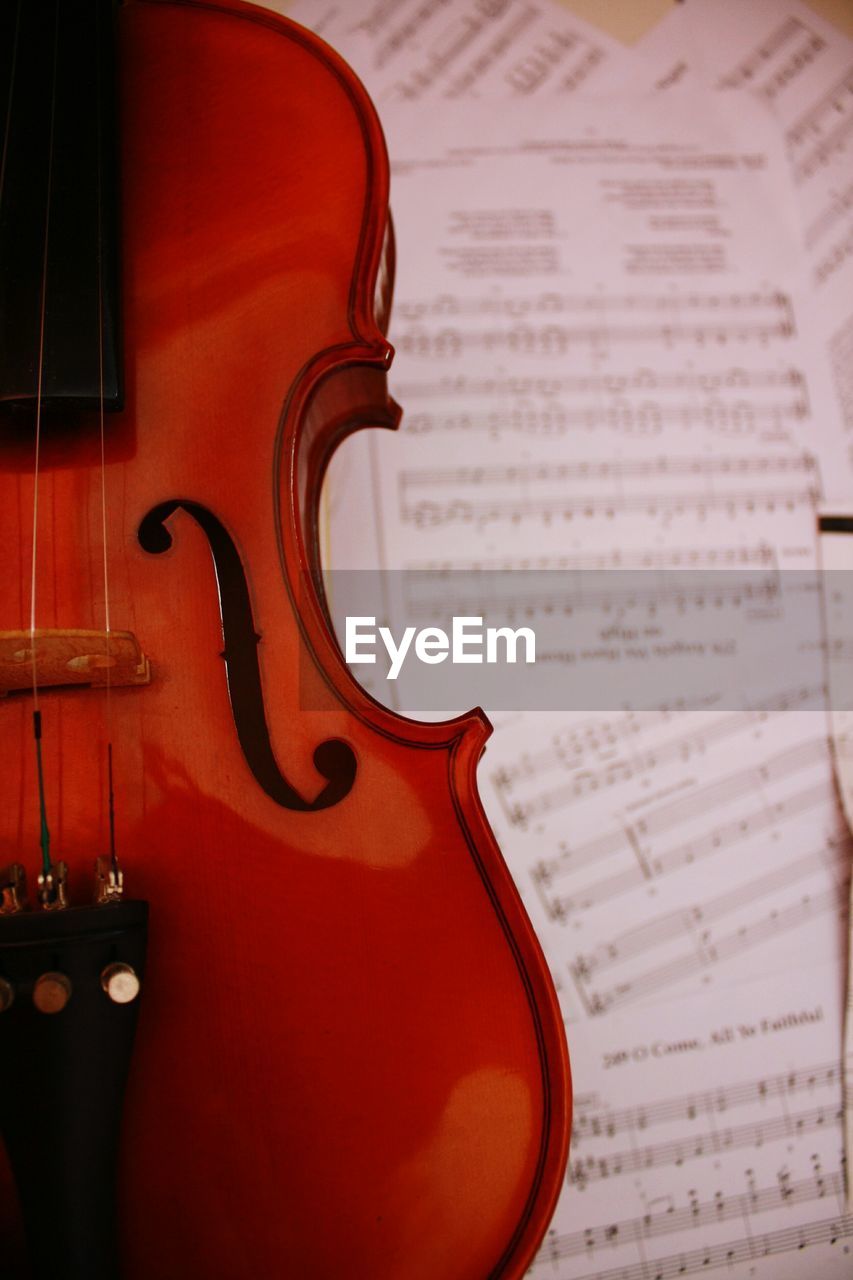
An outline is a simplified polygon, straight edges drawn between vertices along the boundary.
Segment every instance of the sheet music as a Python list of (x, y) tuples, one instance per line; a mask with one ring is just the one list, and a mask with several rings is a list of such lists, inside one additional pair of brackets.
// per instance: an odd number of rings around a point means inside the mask
[[(853, 631), (853, 611), (846, 591), (829, 589), (824, 594), (824, 601), (828, 658), (827, 676), (831, 697), (831, 743), (836, 776), (848, 827), (853, 831), (853, 648), (849, 639)], [(835, 579), (848, 580), (853, 566), (853, 510), (840, 511), (836, 506), (829, 512), (821, 513), (820, 551), (823, 569)], [(853, 949), (847, 937), (847, 988), (845, 1005), (843, 1046), (844, 1062), (845, 1145), (847, 1168), (853, 1170)], [(853, 1200), (848, 1182), (848, 1204)]]
[[(348, 443), (342, 456), (371, 448), (380, 489), (381, 563), (458, 564), (460, 527), (465, 531), (466, 562), (558, 564), (567, 552), (650, 551), (675, 563), (680, 552), (760, 546), (768, 513), (787, 526), (776, 562), (781, 568), (813, 564), (811, 519), (822, 476), (808, 449), (813, 434), (810, 379), (794, 312), (796, 223), (776, 143), (759, 111), (751, 136), (767, 140), (773, 163), (757, 147), (744, 154), (729, 148), (736, 122), (720, 97), (715, 102), (725, 143), (703, 146), (690, 132), (706, 101), (643, 107), (656, 115), (630, 136), (635, 105), (611, 106), (612, 126), (599, 105), (574, 100), (572, 134), (517, 105), (506, 115), (516, 132), (494, 146), (494, 108), (468, 104), (465, 146), (428, 155), (422, 114), (396, 112), (389, 123), (400, 262), (391, 337), (397, 349), (391, 387), (406, 410), (401, 438)], [(334, 565), (364, 564), (350, 536), (335, 547)], [(511, 164), (525, 205), (507, 208), (505, 174)], [(764, 235), (761, 208), (778, 233)], [(442, 138), (440, 122), (429, 137)]]
[[(814, 438), (814, 370), (800, 337), (797, 265), (800, 233), (780, 143), (762, 110), (689, 93), (680, 104), (573, 104), (571, 128), (518, 102), (495, 123), (496, 105), (468, 104), (462, 137), (441, 105), (405, 118), (399, 108), (388, 118), (400, 263), (391, 336), (398, 352), (390, 385), (406, 411), (399, 437), (353, 440), (332, 464), (332, 565), (415, 567), (419, 572), (484, 567), (737, 565), (759, 574), (815, 566), (814, 520), (823, 478), (809, 448)], [(615, 715), (503, 715), (480, 771), (481, 788), (502, 847), (549, 957), (569, 1021), (580, 1122), (600, 1127), (615, 1101), (603, 1093), (598, 1121), (583, 1099), (603, 1085), (601, 1064), (585, 1046), (619, 1044), (613, 1028), (642, 1023), (645, 1041), (683, 1034), (693, 1016), (726, 1025), (720, 1005), (746, 1013), (743, 974), (766, 974), (771, 992), (791, 983), (791, 954), (827, 960), (826, 983), (839, 971), (847, 837), (835, 802), (823, 714), (796, 709), (816, 691), (786, 686), (769, 709), (716, 706)], [(818, 1250), (841, 1275), (837, 1199), (828, 1211), (815, 1177), (838, 1196), (840, 1080), (837, 1045), (818, 1056), (807, 1036), (793, 1038), (783, 1070), (808, 1072), (836, 1061), (817, 1102), (792, 1112), (743, 1113), (723, 1151), (709, 1149), (688, 1185), (680, 1172), (697, 1126), (665, 1124), (646, 1142), (624, 1132), (601, 1152), (577, 1129), (575, 1151), (596, 1158), (570, 1184), (536, 1271), (562, 1277), (676, 1274), (725, 1265), (733, 1275), (796, 1273), (802, 1249)], [(377, 521), (360, 542), (346, 504), (356, 466), (375, 484)], [(630, 1096), (645, 1108), (691, 1089), (683, 1066), (670, 1090), (647, 1077)], [(739, 1051), (731, 1089), (755, 1092), (768, 1069), (748, 1070)], [(812, 1146), (794, 1161), (791, 1136), (823, 1134), (834, 1128), (831, 1150)], [(621, 627), (651, 626), (647, 601), (618, 615)], [(808, 999), (827, 1004), (825, 987), (815, 985)]]
[[(748, 91), (768, 103), (776, 113), (784, 133), (802, 223), (805, 252), (809, 264), (812, 295), (805, 317), (816, 341), (824, 347), (830, 364), (832, 385), (825, 411), (834, 450), (842, 440), (846, 447), (840, 465), (827, 467), (829, 495), (839, 504), (849, 504), (853, 483), (850, 434), (853, 429), (853, 104), (853, 43), (797, 0), (771, 3), (759, 0), (749, 5), (698, 1), (673, 11), (644, 47), (644, 57), (658, 68), (655, 84), (661, 88), (686, 74), (689, 66), (722, 89)], [(836, 772), (847, 815), (853, 766), (839, 746), (845, 735), (837, 713), (832, 717)], [(848, 1064), (853, 1064), (853, 972), (851, 968), (845, 1049)], [(853, 1069), (847, 1094), (848, 1168), (853, 1164)], [(824, 541), (825, 553), (837, 558), (838, 538)]]
[(312, 27), (342, 53), (359, 74), (381, 111), (398, 102), (477, 96), (496, 92), (525, 96), (543, 93), (568, 93), (600, 82), (629, 60), (623, 46), (551, 0), (365, 0), (330, 3), (300, 0), (288, 8), (289, 16)]
[(796, 971), (782, 986), (774, 980), (740, 985), (736, 1001), (720, 992), (590, 1022), (571, 1036), (576, 1087), (572, 1150), (565, 1194), (530, 1274), (543, 1280), (661, 1280), (725, 1269), (727, 1275), (793, 1280), (807, 1274), (830, 1280), (850, 1275), (853, 1216), (845, 1211), (841, 1150), (839, 1027), (841, 992), (837, 968)]
[[(499, 734), (483, 768), (483, 789), (530, 914), (561, 983), (563, 1007), (569, 1018), (593, 1017), (638, 1004), (740, 981), (745, 961), (753, 974), (784, 971), (792, 944), (811, 958), (831, 962), (842, 951), (841, 914), (846, 889), (845, 860), (849, 850), (846, 828), (835, 806), (828, 749), (819, 716), (785, 708), (782, 698), (778, 712), (671, 713), (552, 719), (550, 734), (522, 732)], [(788, 699), (796, 707), (797, 690)]]
[[(493, 146), (493, 109), (469, 105), (465, 148), (421, 156), (424, 132), (420, 113), (409, 113), (410, 140), (400, 135), (402, 111), (389, 120), (400, 264), (391, 337), (398, 350), (392, 387), (406, 411), (400, 440), (353, 442), (332, 465), (353, 467), (361, 449), (369, 452), (359, 484), (341, 478), (329, 486), (337, 505), (372, 479), (377, 485), (377, 539), (396, 550), (394, 561), (381, 546), (365, 547), (345, 532), (330, 561), (338, 568), (371, 562), (442, 569), (459, 562), (460, 530), (469, 565), (558, 567), (568, 552), (611, 553), (630, 545), (664, 567), (677, 564), (682, 553), (729, 556), (761, 545), (768, 515), (772, 515), (781, 548), (772, 552), (777, 570), (813, 565), (813, 508), (821, 484), (819, 470), (801, 442), (811, 439), (811, 390), (803, 365), (791, 290), (796, 226), (777, 143), (760, 111), (752, 134), (777, 150), (773, 165), (757, 152), (703, 151), (688, 126), (679, 145), (669, 104), (659, 104), (635, 145), (618, 139), (619, 126), (633, 118), (634, 105), (610, 106), (618, 134), (611, 139), (600, 106), (574, 102), (577, 134), (566, 136), (552, 123), (539, 138), (540, 117), (515, 108), (507, 118), (534, 133)], [(531, 200), (524, 209), (506, 208), (506, 164), (516, 166)], [(761, 205), (779, 228), (780, 242), (764, 236), (754, 213)], [(724, 100), (715, 98), (723, 137), (731, 139), (735, 123)], [(686, 102), (679, 119), (695, 119), (703, 103)], [(651, 147), (645, 140), (656, 123), (664, 141)], [(434, 466), (450, 445), (456, 465)], [(352, 523), (340, 506), (339, 529)]]
[[(437, 430), (479, 456), (484, 444), (494, 457), (496, 444), (515, 462), (520, 445), (526, 453), (593, 453), (604, 434), (608, 451), (648, 458), (650, 444), (676, 445), (682, 455), (705, 436), (736, 451), (787, 448), (808, 436), (809, 388), (804, 386), (791, 296), (795, 214), (783, 175), (761, 157), (760, 145), (743, 153), (729, 147), (738, 121), (723, 99), (714, 102), (725, 141), (720, 158), (691, 139), (689, 117), (707, 109), (705, 99), (672, 105), (644, 105), (644, 134), (634, 142), (619, 135), (636, 115), (635, 105), (611, 106), (615, 136), (601, 104), (573, 102), (571, 134), (544, 112), (525, 116), (520, 102), (504, 115), (514, 134), (495, 142), (494, 107), (466, 106), (466, 145), (418, 157), (428, 145), (422, 112), (395, 112), (388, 125), (393, 165), (394, 202), (401, 240), (394, 320), (395, 390), (406, 408), (406, 454), (432, 450), (429, 432)], [(767, 215), (773, 208), (775, 233), (767, 237), (754, 213), (756, 193)], [(506, 202), (506, 167), (525, 196), (520, 208)], [(757, 111), (752, 134), (777, 150), (767, 123)], [(676, 146), (680, 126), (685, 150), (679, 160), (666, 149)], [(442, 111), (451, 137), (453, 116), (436, 106), (430, 119)], [(758, 166), (751, 185), (743, 170)], [(468, 396), (481, 410), (466, 413)], [(428, 136), (442, 137), (438, 121)], [(780, 273), (788, 288), (775, 287)]]
[[(849, 501), (853, 477), (850, 434), (853, 429), (853, 397), (851, 375), (853, 364), (853, 79), (853, 43), (799, 0), (752, 0), (748, 5), (732, 0), (691, 0), (690, 4), (676, 7), (640, 47), (650, 83), (662, 88), (694, 73), (720, 89), (752, 94), (774, 112), (784, 136), (800, 217), (811, 294), (803, 318), (826, 354), (832, 375), (826, 411), (832, 419), (826, 435), (845, 441), (843, 465), (827, 467), (830, 498)], [(824, 447), (835, 448), (835, 440), (827, 438)]]
[[(729, 152), (717, 136), (684, 154), (690, 178), (671, 175), (675, 149), (702, 115), (695, 101), (676, 114), (660, 99), (656, 127), (629, 109), (575, 106), (577, 140), (513, 111), (522, 142), (494, 149), (487, 117), (478, 136), (470, 111), (464, 146), (430, 153), (420, 121), (406, 153), (400, 129), (391, 132), (401, 268), (391, 337), (398, 349), (394, 392), (407, 409), (399, 439), (365, 440), (377, 480), (384, 567), (549, 567), (596, 555), (623, 565), (626, 548), (648, 566), (674, 567), (687, 548), (694, 564), (770, 560), (779, 571), (815, 565), (815, 506), (821, 481), (802, 444), (812, 433), (807, 356), (798, 342), (792, 275), (797, 227), (780, 217), (785, 163), (758, 109), (751, 137), (768, 136), (765, 160)], [(566, 1010), (577, 1016), (739, 977), (745, 954), (769, 973), (787, 955), (792, 937), (816, 959), (839, 954), (838, 922), (847, 846), (834, 799), (824, 717), (792, 712), (802, 691), (782, 686), (770, 729), (746, 708), (678, 714), (662, 738), (639, 717), (623, 752), (611, 740), (610, 721), (600, 724), (609, 760), (548, 755), (542, 720), (520, 716), (492, 746), (482, 775), (489, 808), (553, 965), (575, 975)], [(662, 279), (643, 239), (650, 219), (682, 200), (689, 205), (690, 264), (676, 251)], [(511, 157), (529, 208), (505, 209), (506, 157)], [(704, 258), (703, 229), (712, 247), (726, 237), (725, 289), (716, 265)], [(348, 526), (333, 564), (358, 554)], [(696, 220), (697, 171), (705, 210)], [(569, 713), (556, 738), (574, 731)], [(722, 873), (731, 888), (716, 892)]]

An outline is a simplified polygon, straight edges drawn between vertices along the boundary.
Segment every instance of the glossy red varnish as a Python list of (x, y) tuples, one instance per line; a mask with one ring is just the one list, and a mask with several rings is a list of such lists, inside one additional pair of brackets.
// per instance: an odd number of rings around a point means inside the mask
[[(391, 354), (374, 312), (374, 291), (387, 215), (387, 166), (380, 129), (365, 94), (343, 63), (313, 36), (263, 11), (233, 4), (138, 2), (121, 9), (122, 168), (127, 409), (108, 423), (109, 568), (113, 627), (134, 631), (153, 666), (151, 686), (112, 692), (119, 849), (130, 894), (151, 900), (149, 964), (127, 1103), (121, 1180), (123, 1273), (127, 1280), (239, 1280), (255, 1276), (374, 1280), (475, 1280), (521, 1276), (545, 1230), (560, 1188), (567, 1152), (571, 1100), (562, 1021), (545, 963), (479, 804), (474, 772), (490, 727), (479, 711), (442, 725), (414, 725), (373, 704), (347, 674), (312, 581), (317, 577), (316, 503), (329, 451), (352, 428), (397, 421), (384, 381)], [(239, 550), (251, 593), (270, 733), (281, 771), (306, 798), (322, 787), (311, 756), (319, 741), (339, 737), (355, 749), (359, 770), (350, 796), (321, 813), (288, 812), (264, 795), (242, 756), (228, 699), (215, 577), (206, 538), (184, 513), (172, 517), (173, 547), (160, 557), (142, 551), (135, 532), (149, 508), (172, 497), (203, 503), (225, 525)], [(91, 427), (67, 443), (45, 442), (40, 489), (39, 627), (104, 627), (99, 472)], [(92, 859), (107, 846), (104, 694), (89, 689), (43, 693), (46, 781), (55, 853), (70, 863), (74, 896), (87, 897)], [(20, 856), (35, 879), (39, 833), (29, 696), (0, 700), (0, 861)], [(29, 626), (31, 450), (0, 438), (0, 629)]]

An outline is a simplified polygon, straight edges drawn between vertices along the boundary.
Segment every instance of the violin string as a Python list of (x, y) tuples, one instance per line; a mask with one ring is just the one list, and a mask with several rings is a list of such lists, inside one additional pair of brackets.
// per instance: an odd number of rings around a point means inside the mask
[(2, 154), (0, 161), (0, 207), (2, 204), (5, 188), (5, 180), (8, 149), (11, 127), (12, 107), (16, 76), (22, 0), (17, 0), (15, 26), (12, 47), (8, 96)]
[(118, 873), (115, 833), (115, 813), (113, 771), (113, 726), (111, 665), (112, 661), (106, 467), (105, 416), (103, 271), (102, 258), (103, 247), (102, 176), (102, 83), (100, 49), (101, 43), (101, 7), (98, 0), (94, 0), (97, 56), (96, 103), (97, 193), (97, 285), (98, 309), (99, 409), (100, 478), (102, 566), (103, 577), (106, 659), (106, 686), (107, 788), (109, 831), (109, 852), (111, 867), (114, 873)]
[(0, 209), (2, 209), (5, 192), (5, 182), (9, 142), (11, 131), (12, 114), (16, 79), (20, 29), (21, 10), (23, 0), (18, 0), (16, 7), (14, 31), (11, 54), (9, 84), (6, 107), (6, 114), (2, 153), (0, 157)]
[(36, 651), (37, 569), (41, 427), (43, 390), (49, 239), (53, 168), (58, 46), (59, 10), (58, 3), (55, 10), (50, 120), (48, 142), (48, 164), (40, 304), (33, 482), (32, 563), (31, 570), (30, 619), (30, 648), (34, 705), (33, 721), (37, 760), (40, 810), (40, 842), (44, 875), (49, 875), (52, 870), (50, 855), (50, 837), (47, 822), (41, 743), (42, 739)]

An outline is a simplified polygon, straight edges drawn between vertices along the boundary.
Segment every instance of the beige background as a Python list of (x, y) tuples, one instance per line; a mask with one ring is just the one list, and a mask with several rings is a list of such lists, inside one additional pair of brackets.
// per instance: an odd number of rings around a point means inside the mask
[[(661, 18), (672, 6), (673, 0), (561, 0), (565, 7), (627, 44), (633, 44)], [(807, 0), (811, 8), (832, 22), (853, 39), (853, 0)], [(751, 0), (740, 0), (747, 6)]]

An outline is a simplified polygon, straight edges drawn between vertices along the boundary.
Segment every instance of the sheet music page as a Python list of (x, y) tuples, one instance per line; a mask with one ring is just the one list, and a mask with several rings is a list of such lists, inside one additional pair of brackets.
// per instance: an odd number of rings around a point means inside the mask
[[(850, 638), (853, 633), (853, 609), (849, 592), (843, 587), (853, 574), (853, 506), (841, 511), (835, 506), (821, 515), (819, 544), (822, 568), (825, 572), (828, 586), (824, 593), (827, 652), (827, 678), (831, 707), (830, 723), (833, 758), (840, 795), (848, 826), (853, 831), (853, 645)], [(847, 958), (847, 988), (845, 1005), (843, 1046), (844, 1060), (845, 1144), (847, 1169), (853, 1169), (853, 950), (848, 935)], [(848, 1206), (853, 1201), (848, 1180)]]
[[(378, 486), (383, 567), (584, 566), (584, 556), (678, 565), (686, 548), (693, 562), (749, 564), (769, 555), (776, 568), (814, 566), (818, 479), (802, 448), (810, 433), (808, 365), (796, 333), (794, 220), (784, 223), (785, 169), (769, 135), (759, 164), (756, 149), (743, 155), (717, 137), (675, 165), (675, 151), (703, 116), (696, 101), (676, 113), (661, 99), (656, 118), (614, 104), (603, 120), (601, 104), (590, 106), (586, 120), (575, 101), (576, 140), (531, 122), (513, 151), (505, 139), (498, 148), (483, 112), (481, 143), (469, 110), (465, 145), (430, 155), (420, 120), (413, 126), (408, 159), (394, 162), (394, 198), (401, 255), (391, 339), (398, 345), (393, 388), (407, 412), (399, 438), (366, 440)], [(545, 944), (585, 973), (588, 940), (599, 940), (622, 957), (621, 934), (646, 929), (640, 972), (636, 951), (631, 967), (655, 998), (666, 980), (698, 988), (713, 973), (738, 977), (740, 951), (771, 970), (789, 946), (790, 928), (815, 956), (839, 954), (837, 918), (845, 850), (832, 790), (825, 721), (816, 713), (795, 714), (797, 686), (779, 688), (769, 732), (740, 707), (712, 713), (721, 724), (709, 732), (702, 712), (682, 713), (661, 744), (641, 719), (624, 752), (610, 749), (606, 783), (585, 794), (585, 774), (603, 772), (594, 752), (588, 760), (545, 759), (542, 721), (517, 717), (506, 740), (491, 747), (484, 775), (513, 779), (514, 794), (496, 788), (497, 822), (508, 818), (507, 845), (520, 884), (570, 850), (561, 865), (579, 899), (532, 904)], [(692, 929), (675, 928), (679, 913), (694, 913), (699, 901), (715, 912), (715, 962), (696, 951)], [(614, 962), (608, 978), (574, 992), (580, 1012), (611, 1008), (618, 988), (625, 1001), (624, 975)], [(638, 812), (652, 831), (648, 792), (660, 800), (660, 844), (630, 837), (625, 812)], [(712, 891), (725, 855), (738, 889), (727, 899)], [(794, 782), (807, 810), (777, 806), (774, 782), (784, 791)], [(345, 528), (332, 564), (352, 563), (358, 546)], [(698, 835), (712, 842), (716, 857), (703, 861), (684, 850)], [(713, 841), (718, 818), (737, 829), (724, 855)], [(506, 207), (508, 163), (526, 208)], [(667, 854), (658, 882), (644, 860)], [(750, 137), (761, 138), (767, 117), (757, 109)], [(587, 846), (600, 831), (614, 847), (607, 852)], [(406, 155), (400, 129), (392, 129), (392, 154)], [(521, 754), (538, 760), (527, 773)], [(804, 853), (806, 830), (816, 848)]]
[(613, 76), (617, 67), (624, 69), (630, 57), (622, 45), (551, 0), (377, 0), (360, 0), (334, 4), (316, 0), (300, 0), (288, 8), (288, 16), (313, 28), (334, 46), (357, 71), (383, 114), (396, 102), (468, 97), (496, 92), (524, 96), (546, 92), (570, 93)]
[[(397, 110), (387, 119), (399, 251), (392, 339), (398, 349), (391, 384), (407, 415), (399, 439), (383, 439), (381, 453), (398, 475), (380, 521), (396, 545), (459, 542), (439, 521), (427, 532), (412, 527), (434, 487), (454, 483), (446, 477), (409, 474), (418, 456), (482, 460), (484, 448), (492, 460), (596, 458), (651, 461), (675, 447), (681, 455), (798, 456), (812, 437), (811, 395), (791, 299), (797, 282), (796, 219), (776, 140), (763, 113), (756, 108), (749, 133), (760, 142), (744, 150), (734, 141), (744, 110), (720, 96), (700, 95), (680, 103), (573, 101), (570, 132), (557, 113), (520, 102), (497, 111), (491, 104), (468, 103), (461, 146), (444, 151), (443, 137), (455, 137), (453, 108)], [(512, 539), (542, 549), (542, 528), (517, 522)], [(465, 545), (495, 543), (497, 531), (471, 521)], [(709, 109), (723, 139), (694, 137)], [(584, 528), (584, 546), (609, 545), (607, 530)], [(549, 476), (529, 482), (531, 499), (547, 487)], [(357, 555), (348, 538), (335, 551)], [(557, 521), (545, 541), (562, 538)], [(795, 508), (811, 501), (803, 489)]]
[(530, 1274), (540, 1280), (660, 1280), (715, 1271), (774, 1280), (800, 1280), (806, 1275), (835, 1280), (850, 1276), (853, 1216), (845, 1211), (839, 1097), (839, 1029), (841, 994), (837, 967), (819, 970), (802, 969), (779, 981), (745, 983), (733, 995), (720, 993), (614, 1015), (570, 1030), (576, 1093), (572, 1149), (565, 1195)]
[[(850, 434), (853, 429), (853, 43), (806, 6), (793, 0), (757, 0), (750, 4), (697, 0), (689, 6), (678, 6), (641, 47), (644, 60), (653, 69), (655, 87), (663, 87), (686, 74), (689, 66), (722, 89), (751, 93), (772, 107), (784, 132), (801, 220), (811, 288), (804, 319), (817, 344), (824, 348), (831, 370), (831, 384), (822, 417), (832, 437), (832, 449), (845, 444), (838, 466), (826, 466), (828, 496), (839, 506), (849, 506), (853, 489)], [(853, 790), (853, 760), (846, 748), (846, 731), (836, 710), (832, 720), (835, 767), (845, 802)], [(845, 1045), (848, 1073), (846, 1129), (848, 1150), (853, 1160), (853, 971), (850, 967)], [(824, 539), (825, 554), (833, 561), (846, 553), (846, 540)]]
[(832, 373), (827, 408), (832, 420), (831, 433), (837, 432), (845, 447), (842, 465), (826, 467), (829, 498), (849, 502), (853, 485), (853, 437), (853, 186), (853, 43), (806, 5), (793, 0), (691, 0), (690, 4), (678, 6), (638, 48), (649, 82), (661, 88), (692, 72), (721, 89), (748, 93), (770, 106), (783, 130), (801, 223), (810, 280), (803, 320), (824, 350)]
[[(505, 138), (497, 148), (487, 115), (467, 125), (464, 145), (430, 153), (420, 123), (412, 129), (409, 157), (393, 163), (401, 268), (391, 337), (398, 346), (393, 390), (407, 409), (396, 440), (364, 438), (376, 480), (383, 567), (581, 567), (602, 562), (674, 568), (687, 553), (691, 563), (761, 563), (765, 557), (779, 570), (814, 567), (817, 475), (802, 448), (810, 434), (807, 354), (797, 340), (794, 219), (784, 225), (785, 161), (771, 146), (758, 161), (757, 143), (768, 120), (759, 108), (751, 125), (754, 151), (731, 150), (732, 133), (710, 138), (689, 155), (686, 171), (674, 160), (679, 141), (694, 136), (699, 104), (688, 99), (680, 112), (575, 103), (576, 139), (546, 128), (531, 114), (514, 151)], [(840, 954), (837, 922), (847, 849), (834, 798), (825, 721), (819, 712), (795, 712), (803, 690), (785, 685), (760, 715), (747, 706), (681, 714), (662, 725), (640, 716), (625, 731), (605, 719), (575, 744), (573, 716), (546, 727), (538, 717), (515, 716), (510, 733), (497, 735), (482, 772), (488, 806), (555, 968), (575, 974), (566, 993), (569, 1015), (592, 1015), (667, 990), (739, 979), (745, 953), (768, 973), (788, 956), (792, 935), (814, 960)], [(332, 564), (357, 563), (359, 548), (349, 525), (333, 548)], [(622, 612), (622, 632), (650, 622), (642, 607)], [(508, 165), (526, 207), (506, 206)], [(392, 154), (406, 156), (400, 129), (392, 129)], [(613, 615), (602, 607), (601, 636), (611, 635)], [(730, 104), (712, 96), (723, 129)], [(717, 892), (722, 864), (731, 892)]]
[[(330, 476), (333, 567), (378, 565), (439, 575), (454, 567), (590, 569), (628, 565), (663, 572), (683, 564), (779, 573), (815, 567), (815, 513), (823, 478), (812, 454), (814, 368), (800, 336), (799, 226), (779, 134), (759, 103), (689, 89), (680, 97), (572, 104), (571, 120), (532, 104), (470, 103), (462, 132), (444, 105), (388, 118), (399, 269), (390, 337), (398, 349), (390, 384), (405, 413), (398, 437), (368, 433), (346, 445)], [(644, 1044), (690, 1032), (684, 1010), (709, 1026), (760, 1015), (743, 994), (744, 975), (766, 974), (776, 1009), (796, 978), (792, 956), (827, 962), (807, 990), (810, 1004), (832, 1009), (840, 966), (847, 838), (833, 791), (824, 713), (812, 709), (816, 692), (794, 681), (758, 710), (749, 704), (599, 713), (503, 713), (478, 776), (491, 820), (550, 960), (567, 1017), (579, 1099), (604, 1089), (600, 1058), (586, 1057), (586, 1044), (619, 1045), (614, 1028), (643, 1025)], [(754, 1275), (763, 1245), (747, 1253), (746, 1196), (767, 1207), (767, 1275), (777, 1275), (781, 1249), (792, 1274), (802, 1274), (801, 1247), (842, 1255), (829, 1241), (826, 1206), (807, 1194), (808, 1163), (758, 1165), (769, 1136), (749, 1115), (739, 1130), (738, 1164), (714, 1157), (708, 1177), (685, 1184), (676, 1164), (666, 1188), (626, 1176), (625, 1212), (592, 1200), (614, 1184), (569, 1185), (554, 1228), (563, 1241), (536, 1264), (557, 1277), (673, 1274), (725, 1265), (734, 1276)], [(604, 601), (597, 615), (602, 646), (652, 629), (665, 643), (676, 620), (658, 602)], [(360, 537), (347, 498), (356, 457), (375, 486), (377, 521)], [(671, 1231), (652, 1252), (637, 1223), (672, 1195)], [(704, 1222), (721, 1201), (743, 1229), (695, 1235), (682, 1209)], [(841, 1094), (837, 1041), (821, 1084), (821, 1104), (837, 1117)], [(794, 1037), (782, 1070), (811, 1072), (820, 1063), (806, 1035)], [(585, 1241), (616, 1222), (633, 1252), (618, 1257)], [(735, 1051), (732, 1088), (764, 1078)], [(832, 1150), (809, 1148), (838, 1181), (838, 1120)], [(644, 1104), (670, 1095), (649, 1077), (633, 1095)], [(681, 613), (700, 627), (709, 601), (695, 600)], [(795, 1181), (780, 1220), (770, 1206)], [(696, 1132), (675, 1126), (655, 1146)], [(642, 1260), (660, 1257), (662, 1270), (636, 1270)], [(695, 1253), (722, 1241), (708, 1263)]]

